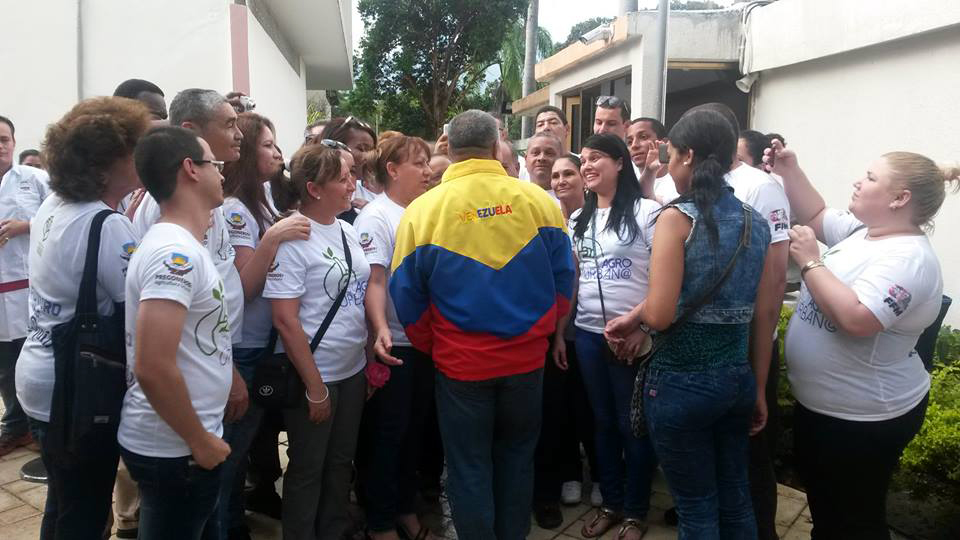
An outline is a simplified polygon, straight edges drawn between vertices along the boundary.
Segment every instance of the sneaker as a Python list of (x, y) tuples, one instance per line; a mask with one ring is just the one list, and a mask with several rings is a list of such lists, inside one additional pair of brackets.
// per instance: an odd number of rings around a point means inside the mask
[(561, 495), (561, 502), (566, 505), (577, 505), (581, 502), (582, 496), (582, 487), (581, 482), (575, 481), (567, 481), (562, 484)]
[(6, 456), (15, 450), (20, 447), (30, 445), (33, 441), (33, 439), (29, 432), (18, 436), (0, 435), (0, 457)]
[(592, 489), (590, 497), (591, 505), (594, 507), (601, 507), (603, 503), (603, 500), (598, 483), (593, 483)]
[(553, 529), (559, 527), (563, 522), (563, 517), (558, 504), (554, 503), (534, 503), (534, 516), (539, 527), (545, 529)]

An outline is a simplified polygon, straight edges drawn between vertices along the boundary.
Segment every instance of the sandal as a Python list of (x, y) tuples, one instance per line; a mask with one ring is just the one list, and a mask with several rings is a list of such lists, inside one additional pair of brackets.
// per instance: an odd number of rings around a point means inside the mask
[(626, 540), (626, 534), (632, 529), (636, 529), (640, 535), (637, 540), (641, 540), (645, 535), (648, 530), (648, 525), (646, 521), (634, 518), (625, 518), (623, 521), (621, 526), (618, 531), (616, 538), (619, 540)]
[(622, 520), (622, 516), (617, 512), (609, 508), (601, 507), (597, 509), (593, 518), (589, 523), (584, 524), (581, 530), (581, 535), (585, 538), (597, 538), (601, 536)]

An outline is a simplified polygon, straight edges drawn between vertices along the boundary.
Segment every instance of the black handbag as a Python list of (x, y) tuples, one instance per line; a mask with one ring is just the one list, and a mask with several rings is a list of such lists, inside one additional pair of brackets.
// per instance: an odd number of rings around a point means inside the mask
[(75, 464), (93, 452), (103, 452), (117, 445), (117, 435), (124, 395), (127, 389), (125, 336), (124, 331), (124, 303), (114, 303), (113, 315), (106, 316), (98, 314), (97, 297), (98, 256), (103, 222), (115, 211), (103, 209), (91, 221), (83, 273), (74, 317), (69, 321), (55, 326), (52, 330), (55, 380), (51, 403), (50, 420), (45, 443), (47, 451), (61, 462), (68, 465)]
[[(271, 329), (269, 341), (255, 369), (253, 380), (253, 399), (266, 410), (279, 410), (298, 407), (305, 394), (305, 388), (299, 375), (286, 353), (273, 353), (278, 335), (276, 329)], [(352, 273), (352, 255), (344, 232), (341, 227), (342, 244), (347, 265), (347, 279), (310, 343), (311, 354), (315, 351), (343, 302)]]
[(744, 247), (749, 245), (749, 241), (752, 228), (752, 222), (749, 205), (743, 204), (744, 222), (742, 233), (738, 246), (728, 262), (723, 272), (714, 284), (694, 303), (689, 306), (668, 328), (656, 334), (653, 339), (653, 344), (649, 353), (643, 357), (640, 367), (634, 382), (634, 388), (631, 400), (630, 421), (633, 434), (637, 437), (647, 436), (647, 427), (645, 415), (643, 394), (649, 362), (662, 347), (669, 341), (671, 334), (701, 308), (708, 303), (730, 276), (737, 260)]

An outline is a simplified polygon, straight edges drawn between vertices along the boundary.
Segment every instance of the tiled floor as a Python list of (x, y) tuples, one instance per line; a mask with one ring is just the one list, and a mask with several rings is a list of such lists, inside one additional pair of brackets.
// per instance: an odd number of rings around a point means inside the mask
[[(35, 452), (22, 448), (0, 459), (0, 537), (4, 540), (33, 540), (38, 539), (41, 514), (46, 494), (46, 486), (20, 481), (19, 470), (23, 464), (37, 456)], [(804, 494), (788, 487), (780, 486), (777, 523), (778, 532), (783, 540), (797, 540), (810, 538), (811, 524)], [(645, 538), (649, 540), (676, 539), (676, 529), (663, 523), (663, 511), (672, 505), (662, 474), (655, 479), (650, 516), (650, 529)], [(534, 525), (528, 538), (534, 540), (581, 538), (580, 531), (585, 519), (589, 519), (591, 508), (587, 505), (563, 508), (564, 523), (555, 530), (544, 530)], [(424, 521), (435, 534), (453, 540), (457, 538), (450, 516), (449, 506), (442, 498), (440, 504), (424, 508)], [(272, 540), (280, 538), (279, 522), (258, 514), (251, 514), (247, 516), (256, 540)], [(282, 465), (286, 465), (285, 440), (279, 447)], [(615, 538), (616, 532), (616, 527), (601, 537), (605, 540)]]

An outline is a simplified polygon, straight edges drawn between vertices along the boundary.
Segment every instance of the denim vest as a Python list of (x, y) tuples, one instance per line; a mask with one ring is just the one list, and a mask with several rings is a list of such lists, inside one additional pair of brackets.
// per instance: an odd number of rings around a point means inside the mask
[(743, 232), (745, 206), (752, 221), (750, 234), (734, 265), (730, 275), (709, 301), (687, 319), (680, 328), (672, 329), (654, 362), (656, 366), (671, 369), (693, 370), (739, 364), (746, 361), (747, 343), (757, 290), (770, 240), (769, 226), (764, 218), (733, 195), (732, 189), (725, 189), (712, 208), (712, 215), (717, 226), (718, 238), (714, 243), (693, 202), (683, 202), (671, 205), (690, 217), (693, 222), (691, 233), (685, 243), (683, 280), (676, 314), (677, 318), (701, 298), (719, 279), (737, 248)]

